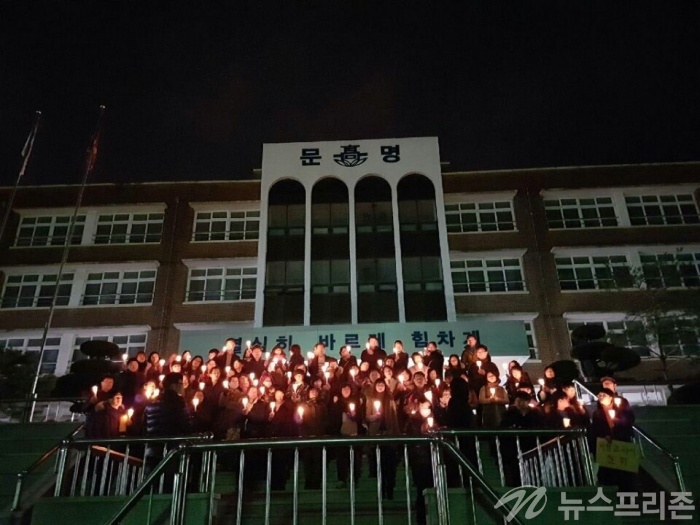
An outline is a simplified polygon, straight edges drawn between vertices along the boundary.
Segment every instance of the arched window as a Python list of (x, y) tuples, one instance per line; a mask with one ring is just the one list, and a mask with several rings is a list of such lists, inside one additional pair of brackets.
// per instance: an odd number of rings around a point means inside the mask
[(397, 186), (399, 214), (401, 251), (403, 273), (404, 301), (406, 321), (422, 321), (443, 320), (447, 318), (444, 290), (434, 186), (428, 178), (422, 175), (412, 174), (404, 177)]
[(376, 176), (369, 176), (360, 180), (355, 187), (355, 218), (358, 306), (358, 322), (395, 322), (399, 320), (398, 309), (396, 266), (396, 255), (394, 241), (391, 188), (386, 180)]
[(305, 231), (305, 190), (302, 184), (297, 181), (286, 179), (274, 184), (269, 191), (268, 202), (268, 217), (264, 311), (262, 324), (270, 326), (302, 325), (304, 321), (304, 263)]
[(351, 322), (350, 269), (348, 193), (348, 187), (336, 178), (326, 178), (317, 182), (312, 189), (311, 222), (311, 289), (310, 320), (311, 324), (338, 324)]

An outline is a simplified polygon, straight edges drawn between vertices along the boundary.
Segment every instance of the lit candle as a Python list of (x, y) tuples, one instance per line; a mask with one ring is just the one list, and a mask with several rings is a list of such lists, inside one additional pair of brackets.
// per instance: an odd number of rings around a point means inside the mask
[(615, 406), (619, 408), (621, 405), (622, 399), (620, 397), (616, 397), (615, 396), (614, 401)]
[(351, 413), (354, 413), (355, 409), (355, 403), (351, 403), (353, 402), (349, 403), (349, 409)]
[(123, 353), (122, 356), (122, 358), (125, 364), (126, 364), (127, 361), (129, 357), (128, 353)]
[(250, 341), (246, 341), (245, 344), (249, 349), (250, 347)]
[(434, 418), (431, 416), (429, 416), (426, 421), (427, 421), (428, 427), (431, 427), (432, 429), (434, 422)]
[(195, 396), (192, 400), (192, 403), (195, 411), (197, 410), (199, 403), (199, 399), (196, 397)]
[(428, 391), (426, 391), (424, 395), (427, 400), (432, 404), (433, 398), (432, 393), (429, 389)]
[(181, 358), (182, 359), (180, 355), (176, 355), (175, 360), (177, 362), (181, 362)]
[(292, 373), (293, 372), (289, 371), (286, 373), (287, 377), (291, 379), (292, 375)]
[(273, 413), (275, 410), (276, 405), (275, 401), (273, 401), (269, 403), (270, 409)]
[(96, 385), (94, 386), (93, 386), (91, 390), (92, 390), (93, 396), (96, 396), (98, 391), (98, 386)]
[(158, 397), (160, 393), (160, 389), (159, 388), (155, 388), (153, 392), (153, 398), (157, 398)]
[(244, 408), (244, 410), (247, 406), (249, 401), (247, 397), (243, 397), (242, 400), (242, 404)]
[(265, 387), (261, 385), (259, 390), (261, 395), (264, 395), (265, 391)]
[(505, 373), (506, 372), (508, 371), (508, 364), (507, 362), (503, 362), (502, 365), (502, 367)]
[(383, 360), (379, 359), (377, 362), (378, 367), (381, 368), (383, 365)]
[(617, 412), (613, 409), (609, 409), (608, 412), (609, 415), (611, 419), (615, 419), (616, 413)]
[(496, 388), (494, 387), (490, 387), (489, 389), (491, 396), (495, 396), (496, 390)]
[(225, 370), (226, 375), (228, 375), (229, 374), (231, 370), (231, 366), (227, 366), (226, 365)]
[(351, 345), (346, 345), (345, 347), (348, 352), (351, 353), (352, 349)]
[(159, 377), (159, 382), (162, 382), (165, 376), (164, 374), (160, 374)]
[(397, 346), (395, 346), (393, 347), (393, 351), (395, 354), (399, 353), (399, 350)]
[(356, 374), (357, 373), (355, 369), (351, 369), (350, 371), (350, 375), (354, 378)]
[(307, 351), (307, 356), (308, 360), (312, 360), (314, 357), (314, 356), (313, 352), (309, 351), (308, 353)]
[(228, 380), (224, 380), (222, 383), (224, 389), (229, 389), (229, 382)]
[(329, 365), (329, 363), (327, 362), (322, 365), (322, 369), (324, 372), (328, 369)]
[(408, 367), (410, 368), (414, 366), (416, 366), (415, 365), (414, 361), (412, 357), (409, 357), (408, 360)]
[(134, 409), (133, 408), (129, 408), (127, 411), (127, 416), (130, 421), (134, 413)]
[(476, 363), (478, 368), (480, 369), (482, 365), (482, 361), (481, 360), (477, 360)]
[(439, 388), (441, 382), (439, 378), (436, 378), (435, 380), (435, 384), (436, 388)]
[(252, 382), (255, 378), (255, 374), (254, 373), (250, 373), (249, 376), (249, 377)]
[(164, 366), (166, 361), (164, 360), (166, 359), (160, 359), (159, 363), (162, 368)]
[(200, 368), (202, 373), (206, 373), (207, 369), (207, 366), (206, 365), (202, 365)]
[(563, 418), (563, 424), (564, 428), (569, 428), (570, 426), (570, 418)]
[(541, 378), (539, 379), (538, 380), (538, 384), (541, 386), (539, 387), (543, 387), (545, 383), (545, 380)]
[(264, 356), (266, 360), (270, 358), (270, 352), (265, 352)]
[(400, 383), (403, 383), (405, 380), (405, 375), (402, 373), (400, 373), (398, 378)]
[(324, 371), (324, 375), (327, 382), (328, 381), (330, 377), (330, 372), (326, 371), (325, 373)]
[(254, 379), (252, 382), (253, 386), (258, 386), (259, 382), (257, 379)]
[(297, 414), (299, 414), (299, 418), (303, 418), (304, 416), (304, 407), (301, 407), (297, 408)]
[(370, 344), (368, 341), (366, 344), (366, 349), (369, 350), (370, 348)]
[(127, 415), (123, 415), (120, 417), (119, 428), (119, 432), (122, 433), (126, 432), (127, 423), (128, 419)]
[(202, 390), (203, 391), (206, 385), (206, 383), (204, 382), (199, 382), (199, 386), (200, 390)]
[(375, 400), (374, 403), (374, 408), (376, 413), (379, 413), (380, 411), (381, 403), (379, 400)]
[(427, 355), (427, 347), (424, 347), (424, 349), (423, 354), (426, 355)]

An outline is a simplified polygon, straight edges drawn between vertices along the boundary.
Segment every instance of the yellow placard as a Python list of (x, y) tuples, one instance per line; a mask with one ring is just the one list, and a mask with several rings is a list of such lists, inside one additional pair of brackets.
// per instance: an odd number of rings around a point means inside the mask
[(603, 438), (597, 438), (596, 455), (596, 461), (601, 467), (605, 467), (620, 470), (636, 473), (639, 469), (639, 451), (638, 447), (635, 443), (613, 440), (609, 442)]

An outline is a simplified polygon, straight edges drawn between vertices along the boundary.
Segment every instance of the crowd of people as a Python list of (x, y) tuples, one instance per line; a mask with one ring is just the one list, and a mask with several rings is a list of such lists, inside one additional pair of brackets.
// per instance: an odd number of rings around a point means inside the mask
[[(594, 452), (596, 437), (630, 441), (634, 416), (627, 401), (616, 393), (615, 379), (604, 377), (596, 408), (591, 414), (579, 403), (574, 384), (559, 381), (552, 366), (545, 369), (543, 378), (534, 383), (518, 361), (502, 364), (503, 371), (492, 361), (488, 348), (470, 334), (462, 354), (445, 357), (433, 341), (421, 352), (406, 353), (401, 341), (396, 341), (390, 354), (380, 347), (377, 337), (370, 337), (358, 360), (350, 346), (342, 346), (338, 359), (327, 355), (325, 345), (319, 342), (305, 356), (298, 344), (288, 350), (278, 346), (266, 353), (261, 346), (248, 344), (241, 357), (235, 339), (228, 339), (222, 350), (210, 349), (206, 359), (187, 351), (163, 359), (155, 352), (147, 356), (143, 351), (125, 362), (125, 370), (116, 377), (105, 377), (100, 384), (94, 386), (82, 410), (86, 413), (86, 436), (98, 439), (125, 436), (172, 436), (211, 431), (217, 440), (305, 436), (420, 435), (442, 427), (454, 429), (548, 429), (586, 428)], [(393, 499), (398, 455), (391, 447), (382, 447), (381, 463), (378, 467), (375, 454), (367, 454), (369, 475), (376, 478), (377, 468), (381, 469), (383, 497)], [(412, 459), (413, 479), (419, 494), (432, 477), (429, 454), (416, 448)], [(335, 453), (339, 487), (347, 486), (351, 468), (357, 481), (361, 475), (362, 453), (355, 454), (355, 465), (350, 465), (349, 454)], [(306, 451), (303, 460), (306, 488), (320, 488), (320, 451)], [(273, 489), (283, 489), (290, 470), (290, 458), (280, 452), (273, 461)], [(513, 447), (503, 447), (507, 485), (521, 484)], [(628, 479), (609, 469), (600, 468), (599, 482), (629, 488)], [(468, 459), (476, 461), (474, 450), (466, 442), (463, 449)]]

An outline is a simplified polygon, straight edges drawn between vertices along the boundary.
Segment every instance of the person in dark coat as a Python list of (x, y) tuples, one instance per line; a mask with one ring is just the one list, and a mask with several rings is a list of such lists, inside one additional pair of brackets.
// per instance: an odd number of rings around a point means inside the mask
[[(296, 437), (298, 434), (298, 428), (295, 419), (296, 414), (294, 404), (290, 401), (286, 399), (283, 391), (275, 391), (275, 397), (274, 401), (270, 402), (269, 423), (269, 437), (276, 437), (283, 438)], [(289, 449), (274, 449), (272, 455), (272, 459), (271, 490), (284, 490), (289, 474), (290, 467), (293, 456), (293, 452)]]
[(88, 398), (78, 410), (85, 414), (85, 438), (92, 438), (99, 437), (100, 430), (99, 427), (99, 420), (96, 414), (96, 405), (103, 403), (107, 403), (112, 394), (112, 390), (114, 387), (114, 378), (108, 375), (103, 377), (99, 386), (93, 387)]
[(395, 377), (403, 372), (408, 369), (408, 361), (409, 357), (407, 353), (405, 352), (403, 342), (400, 340), (396, 340), (394, 343), (394, 364), (393, 368)]
[[(597, 456), (597, 439), (602, 438), (609, 442), (613, 440), (631, 442), (634, 432), (633, 426), (635, 419), (632, 409), (626, 409), (615, 405), (615, 394), (612, 390), (605, 388), (598, 395), (598, 401), (597, 406), (591, 417), (591, 426), (588, 434), (590, 450)], [(621, 492), (630, 492), (635, 490), (636, 480), (634, 473), (600, 466), (598, 472), (598, 481), (600, 485), (617, 486)]]
[(260, 378), (265, 371), (265, 361), (262, 354), (262, 347), (259, 345), (254, 345), (251, 349), (251, 360), (245, 361), (243, 369), (243, 374), (246, 375), (254, 374), (255, 378)]
[(386, 351), (379, 346), (378, 339), (372, 335), (368, 340), (366, 348), (361, 355), (361, 361), (369, 364), (370, 369), (374, 369), (378, 368), (378, 360), (385, 360), (387, 356)]
[[(517, 391), (514, 396), (514, 401), (507, 411), (501, 421), (500, 427), (504, 429), (519, 430), (532, 430), (544, 427), (544, 423), (538, 408), (531, 406), (531, 396), (525, 392)], [(518, 452), (523, 453), (536, 447), (536, 438), (532, 436), (517, 437), (501, 437), (501, 450), (505, 482), (506, 486), (513, 487), (521, 485)]]
[(477, 358), (476, 354), (477, 348), (479, 344), (478, 338), (473, 334), (468, 334), (466, 338), (466, 344), (462, 353), (461, 357), (461, 361), (465, 368), (465, 369), (469, 369), (470, 366), (476, 362)]
[[(319, 389), (315, 387), (311, 387), (308, 391), (308, 397), (306, 401), (298, 405), (303, 408), (303, 412), (297, 416), (299, 423), (300, 431), (300, 435), (304, 437), (319, 437), (327, 434), (328, 416), (328, 412), (325, 404), (319, 401)], [(321, 470), (322, 454), (322, 450), (318, 447), (312, 447), (301, 450), (305, 483), (304, 488), (308, 490), (315, 490), (321, 488), (321, 482), (322, 474)]]
[[(448, 428), (456, 430), (468, 430), (477, 428), (472, 406), (474, 395), (470, 390), (467, 382), (461, 377), (454, 378), (450, 385), (450, 389), (451, 393), (445, 414), (445, 424)], [(478, 463), (474, 438), (470, 437), (460, 437), (458, 441), (460, 449), (467, 459), (476, 467)]]
[(426, 355), (424, 358), (424, 363), (428, 370), (428, 376), (431, 370), (435, 372), (437, 378), (441, 380), (443, 379), (444, 365), (444, 357), (441, 350), (437, 346), (436, 342), (432, 341), (426, 345)]

